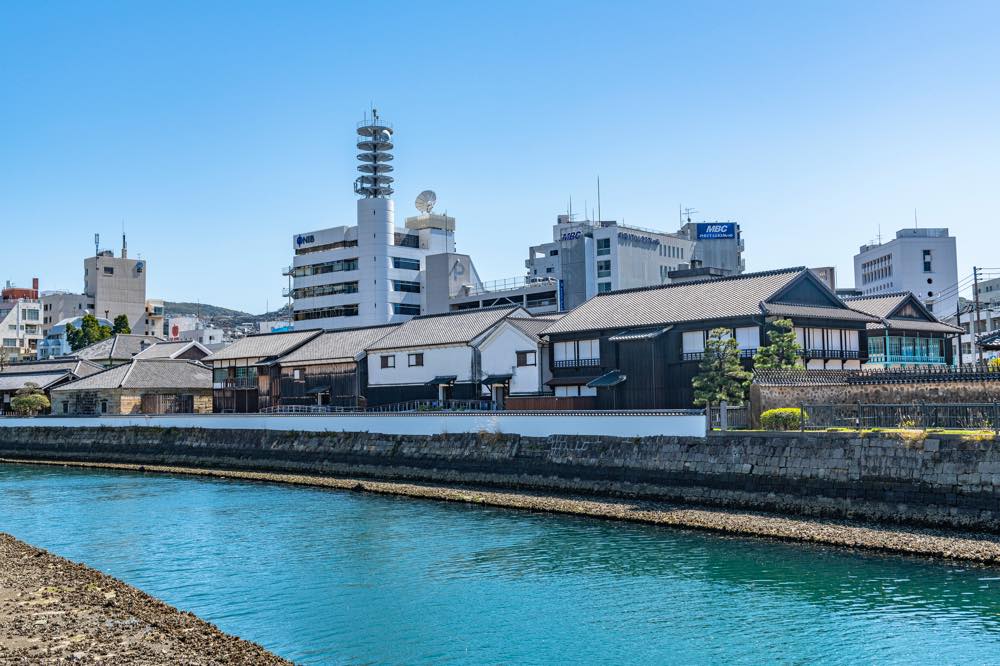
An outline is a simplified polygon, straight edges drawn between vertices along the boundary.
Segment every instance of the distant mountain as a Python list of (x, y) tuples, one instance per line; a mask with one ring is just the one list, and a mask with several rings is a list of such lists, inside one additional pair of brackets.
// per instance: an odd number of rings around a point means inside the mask
[(184, 302), (168, 302), (164, 302), (164, 309), (167, 316), (200, 316), (204, 318), (245, 318), (254, 317), (249, 313), (208, 304)]

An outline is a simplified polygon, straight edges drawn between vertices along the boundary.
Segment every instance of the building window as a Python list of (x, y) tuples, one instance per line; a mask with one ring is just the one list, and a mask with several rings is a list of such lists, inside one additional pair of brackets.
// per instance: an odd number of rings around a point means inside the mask
[(611, 260), (602, 260), (597, 262), (597, 278), (607, 278), (611, 276)]
[(350, 240), (346, 241), (340, 241), (332, 243), (296, 249), (294, 254), (300, 255), (347, 247), (357, 247), (358, 243), (357, 240)]
[(923, 272), (932, 272), (932, 265), (931, 250), (923, 250), (922, 257), (923, 255)]
[(298, 288), (293, 290), (292, 295), (293, 299), (298, 299), (322, 296), (354, 293), (358, 292), (358, 281), (351, 281), (308, 287)]
[(294, 312), (294, 320), (298, 321), (327, 318), (357, 316), (358, 314), (358, 304), (347, 304), (341, 306), (301, 310)]
[(416, 304), (396, 303), (392, 303), (394, 314), (403, 315), (420, 315), (420, 305)]
[(107, 413), (108, 409), (108, 404), (106, 400), (102, 400), (101, 402), (100, 409), (102, 414)]
[(409, 353), (408, 356), (408, 367), (420, 367), (424, 365), (424, 353)]
[(382, 369), (395, 368), (395, 355), (382, 355), (380, 358), (380, 366)]
[(549, 256), (558, 256), (559, 252), (558, 249), (554, 249), (549, 251)]
[(396, 257), (392, 257), (392, 262), (393, 268), (399, 269), (420, 271), (420, 263), (419, 259), (415, 259)]
[(597, 289), (598, 293), (606, 293), (611, 291), (611, 282), (598, 282)]
[(114, 273), (114, 268), (111, 266), (107, 266), (103, 267), (103, 273), (106, 275), (113, 275)]
[(516, 361), (517, 367), (521, 367), (536, 366), (536, 351), (518, 351), (516, 354)]
[(393, 289), (396, 291), (412, 293), (421, 293), (421, 287), (420, 283), (416, 281), (392, 280)]
[(554, 267), (550, 267), (552, 266), (546, 268), (546, 273), (549, 274), (554, 272)]
[(326, 262), (296, 267), (292, 272), (292, 277), (303, 277), (311, 275), (322, 274), (333, 272), (351, 271), (358, 270), (358, 258), (350, 258), (348, 259)]
[(599, 256), (606, 255), (610, 255), (610, 238), (599, 238), (596, 242), (596, 254)]
[(39, 317), (39, 310), (35, 309), (31, 309), (27, 310), (24, 310), (25, 320), (30, 321), (38, 321)]
[(63, 414), (67, 414), (69, 405), (68, 401), (63, 401), (61, 405), (62, 407), (62, 412)]
[(596, 388), (588, 387), (585, 385), (573, 385), (569, 386), (559, 386), (555, 387), (555, 397), (565, 397), (596, 396), (597, 393)]

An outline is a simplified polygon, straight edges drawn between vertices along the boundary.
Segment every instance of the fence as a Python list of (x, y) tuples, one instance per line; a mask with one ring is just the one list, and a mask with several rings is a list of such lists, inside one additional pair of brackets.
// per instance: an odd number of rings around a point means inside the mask
[(444, 411), (494, 411), (498, 408), (495, 402), (484, 400), (415, 400), (370, 407), (366, 411), (379, 413), (392, 412)]
[(851, 404), (802, 404), (801, 408), (807, 415), (800, 424), (801, 429), (847, 428), (852, 429), (893, 428), (977, 430), (992, 430), (1000, 435), (1000, 403), (959, 403), (937, 404), (929, 403), (893, 404), (855, 403)]
[[(749, 408), (745, 406), (737, 407), (731, 407), (727, 406), (725, 409), (726, 413), (726, 429), (745, 429), (749, 427)], [(723, 429), (722, 420), (722, 408), (713, 406), (710, 410), (710, 427), (713, 429)]]

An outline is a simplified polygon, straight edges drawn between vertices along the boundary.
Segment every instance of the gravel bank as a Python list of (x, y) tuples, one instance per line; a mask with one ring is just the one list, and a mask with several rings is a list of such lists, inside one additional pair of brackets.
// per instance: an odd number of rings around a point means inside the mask
[(313, 486), (510, 508), (714, 531), (723, 533), (941, 558), (996, 565), (1000, 565), (1000, 535), (905, 527), (855, 521), (804, 519), (757, 512), (709, 508), (618, 498), (602, 498), (431, 485), (277, 473), (219, 470), (166, 466), (144, 466), (128, 464), (20, 461), (0, 459), (0, 462), (43, 464), (206, 476)]
[(0, 664), (44, 664), (71, 663), (220, 665), (227, 664), (289, 664), (258, 645), (229, 635), (191, 614), (172, 607), (116, 579), (19, 541), (7, 534), (0, 533)]

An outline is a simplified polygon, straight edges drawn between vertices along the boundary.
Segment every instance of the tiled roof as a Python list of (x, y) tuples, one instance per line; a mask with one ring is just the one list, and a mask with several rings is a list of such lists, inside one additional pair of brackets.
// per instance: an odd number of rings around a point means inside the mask
[(119, 334), (76, 351), (72, 355), (80, 358), (97, 361), (112, 360), (128, 360), (138, 353), (145, 347), (161, 342), (162, 338), (153, 336), (126, 334)]
[(524, 312), (518, 306), (465, 311), (438, 315), (427, 315), (414, 318), (404, 323), (368, 348), (371, 351), (468, 343), (503, 319), (516, 312)]
[(134, 359), (130, 362), (53, 389), (54, 392), (124, 388), (131, 389), (212, 389), (212, 370), (196, 361), (169, 359)]
[(982, 345), (995, 345), (1000, 344), (1000, 329), (981, 334), (977, 339), (977, 344)]
[(764, 303), (766, 313), (770, 315), (822, 319), (837, 319), (870, 322), (878, 321), (877, 318), (850, 308), (841, 308), (810, 305), (799, 305), (779, 303)]
[(850, 377), (857, 373), (849, 370), (789, 369), (782, 370), (754, 370), (753, 383), (766, 386), (798, 386), (821, 385), (847, 385)]
[(506, 320), (523, 332), (532, 337), (542, 338), (542, 332), (561, 317), (554, 318), (542, 317), (510, 317)]
[(849, 307), (855, 310), (872, 315), (880, 320), (878, 324), (868, 324), (867, 329), (882, 329), (886, 323), (893, 329), (931, 332), (954, 333), (962, 332), (960, 328), (941, 322), (931, 312), (925, 312), (933, 321), (904, 318), (888, 318), (905, 302), (911, 299), (919, 306), (919, 310), (925, 311), (924, 306), (909, 292), (895, 292), (891, 293), (870, 296), (850, 297), (843, 299)]
[(182, 353), (190, 347), (199, 345), (197, 342), (188, 340), (181, 340), (179, 341), (165, 341), (159, 342), (148, 347), (136, 354), (135, 358), (147, 359), (154, 358), (172, 358), (178, 354)]
[(60, 371), (71, 372), (79, 377), (83, 377), (92, 374), (103, 371), (104, 367), (88, 360), (69, 357), (10, 364), (3, 369), (5, 370), (0, 370), (0, 375), (9, 374), (44, 373)]
[(609, 341), (618, 342), (648, 340), (654, 339), (670, 330), (673, 326), (657, 326), (657, 327), (634, 329), (628, 329), (619, 333), (609, 337)]
[(353, 360), (370, 346), (384, 337), (399, 326), (399, 324), (374, 327), (358, 328), (330, 331), (326, 331), (286, 355), (280, 357), (274, 362), (282, 365), (323, 361), (346, 361)]
[[(650, 327), (680, 322), (710, 320), (759, 315), (760, 305), (807, 271), (801, 267), (792, 268), (707, 280), (611, 292), (597, 295), (574, 309), (545, 330), (545, 334), (621, 329), (629, 327)], [(850, 309), (832, 309), (837, 318), (851, 318)]]
[(262, 334), (247, 336), (236, 341), (219, 351), (204, 358), (204, 362), (209, 363), (214, 361), (245, 358), (256, 358), (265, 359), (288, 353), (304, 343), (321, 334), (321, 330), (298, 331)]
[(65, 370), (57, 370), (49, 372), (37, 373), (14, 374), (6, 373), (0, 374), (0, 391), (15, 391), (30, 383), (36, 384), (39, 388), (44, 389), (52, 384), (61, 380), (68, 376), (69, 372)]

